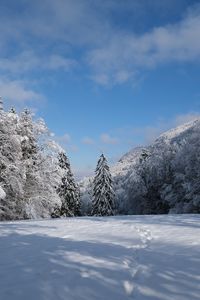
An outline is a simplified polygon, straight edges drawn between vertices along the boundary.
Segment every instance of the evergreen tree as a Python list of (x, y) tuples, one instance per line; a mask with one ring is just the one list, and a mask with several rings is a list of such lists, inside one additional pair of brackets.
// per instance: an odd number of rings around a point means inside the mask
[[(61, 181), (61, 176), (57, 161), (57, 156), (60, 148), (53, 140), (50, 144), (48, 130), (42, 120), (32, 120), (31, 114), (27, 109), (19, 115), (13, 111), (6, 112), (0, 108), (0, 220), (9, 220), (29, 218), (34, 218), (49, 217), (56, 208), (60, 209), (61, 205), (61, 199), (57, 193), (56, 188)], [(1, 106), (3, 109), (3, 104), (1, 100)]]
[(60, 152), (58, 157), (59, 165), (62, 171), (63, 175), (61, 181), (61, 183), (58, 188), (57, 191), (60, 197), (62, 202), (61, 209), (61, 215), (68, 216), (75, 216), (80, 215), (80, 194), (79, 189), (75, 182), (74, 177), (72, 173), (70, 164), (69, 160), (64, 152)]
[(20, 137), (17, 133), (16, 129), (17, 125), (17, 117), (7, 113), (2, 110), (1, 112), (0, 125), (0, 184), (4, 190), (6, 194), (5, 198), (0, 199), (0, 220), (10, 220), (14, 219), (23, 218), (23, 213), (21, 209), (21, 199), (23, 199), (23, 187), (24, 183), (23, 174), (24, 169), (21, 163), (22, 154)]
[(42, 143), (41, 135), (46, 131), (44, 127), (44, 123), (40, 120), (36, 122), (32, 119), (32, 115), (29, 110), (25, 109), (20, 115), (18, 127), (17, 127), (21, 142), (22, 157), (21, 161), (24, 167), (24, 180), (25, 180), (23, 189), (24, 193), (24, 202), (23, 206), (24, 210), (24, 218), (30, 218), (47, 217), (51, 214), (57, 204), (59, 206), (60, 199), (54, 187), (54, 179), (57, 175), (54, 169), (53, 162), (53, 158), (48, 150)]
[(16, 111), (14, 107), (11, 107), (9, 112), (15, 114), (16, 114)]
[(1, 96), (0, 99), (0, 112), (3, 112), (3, 100)]
[(37, 156), (37, 145), (32, 118), (31, 113), (28, 109), (25, 109), (21, 114), (19, 121), (19, 125), (18, 130), (19, 128), (19, 133), (22, 137), (22, 143), (21, 141), (22, 147), (23, 157), (25, 160), (30, 159), (32, 159), (34, 165), (34, 161), (36, 154)]
[(105, 216), (114, 215), (115, 205), (114, 196), (114, 192), (112, 186), (112, 180), (111, 175), (107, 161), (104, 155), (102, 154), (99, 159), (97, 165), (95, 173), (93, 193), (92, 208), (92, 215), (103, 216)]

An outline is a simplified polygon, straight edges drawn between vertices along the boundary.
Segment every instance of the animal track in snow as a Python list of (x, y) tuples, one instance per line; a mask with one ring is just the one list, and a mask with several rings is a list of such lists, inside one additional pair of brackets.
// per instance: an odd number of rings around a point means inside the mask
[(142, 244), (137, 245), (133, 245), (130, 247), (132, 250), (132, 257), (130, 260), (126, 260), (123, 262), (125, 267), (130, 270), (129, 271), (132, 279), (131, 280), (127, 280), (123, 282), (124, 289), (127, 295), (132, 296), (136, 296), (137, 292), (138, 294), (137, 279), (139, 278), (142, 271), (142, 267), (139, 263), (139, 255), (140, 249), (145, 249), (150, 246), (149, 245), (152, 238), (151, 232), (147, 228), (131, 225), (131, 230), (137, 231), (141, 240)]
[(150, 243), (152, 239), (152, 235), (150, 230), (144, 227), (137, 227), (139, 226), (135, 227), (135, 228), (139, 234), (142, 242), (143, 244), (143, 248), (145, 248), (149, 247)]
[(142, 244), (137, 246), (137, 245), (132, 246), (133, 252), (132, 259), (130, 260), (124, 261), (125, 266), (130, 270), (130, 272), (132, 279), (131, 281), (124, 281), (123, 285), (125, 291), (127, 295), (132, 296), (136, 296), (138, 292), (137, 280), (140, 276), (143, 270), (143, 268), (139, 263), (139, 255), (140, 249), (145, 249), (149, 247), (152, 239), (152, 235), (150, 230), (145, 227), (133, 226), (132, 224), (131, 229), (132, 229), (137, 231), (140, 237)]

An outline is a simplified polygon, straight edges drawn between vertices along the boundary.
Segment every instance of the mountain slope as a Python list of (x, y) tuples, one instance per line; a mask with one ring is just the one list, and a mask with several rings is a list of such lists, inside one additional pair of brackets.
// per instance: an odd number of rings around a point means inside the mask
[(134, 148), (120, 158), (120, 159), (115, 165), (111, 167), (111, 170), (113, 177), (120, 175), (126, 175), (128, 171), (136, 165), (139, 161), (143, 152), (147, 151), (153, 151), (153, 149), (157, 149), (165, 147), (165, 145), (175, 144), (179, 144), (184, 143), (187, 138), (194, 132), (197, 130), (200, 130), (200, 120), (196, 118), (196, 120), (186, 123), (175, 128), (169, 130), (160, 135), (151, 145), (144, 147), (138, 147)]
[[(200, 179), (200, 120), (195, 120), (168, 131), (160, 136), (153, 144), (140, 151), (129, 153), (127, 157), (129, 166), (123, 174), (117, 174), (113, 173), (118, 203), (119, 203), (120, 212), (137, 214), (140, 213), (145, 214), (166, 213), (170, 212), (177, 213), (200, 213), (200, 191), (198, 183)], [(134, 154), (131, 161), (132, 154)]]
[[(199, 186), (200, 178), (200, 120), (198, 119), (191, 122), (179, 126), (164, 133), (150, 145), (146, 147), (138, 147), (130, 151), (121, 158), (111, 169), (114, 182), (114, 187), (116, 194), (116, 200), (118, 208), (118, 213), (127, 214), (148, 214), (167, 213), (171, 212), (176, 213), (200, 213), (200, 190)], [(84, 189), (88, 205), (87, 208), (89, 207), (92, 186), (90, 181), (90, 187), (83, 183)]]
[(144, 147), (136, 147), (121, 157), (119, 161), (113, 166), (111, 168), (111, 172), (113, 177), (120, 175), (121, 175), (125, 176), (129, 169), (131, 169), (133, 166), (134, 165), (138, 163), (139, 158), (141, 155), (144, 149)]

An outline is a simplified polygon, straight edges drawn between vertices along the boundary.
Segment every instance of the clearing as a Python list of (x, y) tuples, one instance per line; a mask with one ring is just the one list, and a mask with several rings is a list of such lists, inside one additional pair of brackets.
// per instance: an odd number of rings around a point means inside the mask
[(200, 215), (166, 215), (164, 216), (124, 216), (100, 218), (91, 217), (73, 218), (51, 220), (4, 222), (0, 222), (0, 299), (6, 300), (115, 300), (137, 299), (142, 300), (200, 300)]

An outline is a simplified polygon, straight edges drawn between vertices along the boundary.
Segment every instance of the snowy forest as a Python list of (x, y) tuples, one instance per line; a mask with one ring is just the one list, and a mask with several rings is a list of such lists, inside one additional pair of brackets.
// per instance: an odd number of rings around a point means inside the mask
[[(111, 167), (111, 172), (113, 180), (113, 187), (115, 194), (115, 205), (117, 214), (147, 214), (190, 213), (200, 213), (200, 119), (195, 120), (168, 131), (163, 134), (150, 145), (146, 147), (138, 147), (125, 154), (115, 165)], [(85, 214), (90, 213), (93, 194), (93, 182), (91, 178), (86, 178), (80, 183), (82, 194), (82, 206)]]
[[(13, 107), (9, 112), (4, 112), (2, 100), (1, 102), (0, 117), (0, 215), (0, 220), (6, 220), (57, 217), (72, 217), (81, 215), (81, 201), (79, 184), (75, 182), (74, 176), (72, 172), (69, 160), (62, 147), (58, 145), (42, 119), (34, 120), (31, 111), (25, 109), (18, 115)], [(96, 170), (94, 195), (92, 203), (92, 210), (89, 214), (96, 215), (114, 215), (114, 192), (112, 188), (112, 180), (107, 161), (103, 153), (98, 162)]]
[(134, 149), (125, 155), (110, 169), (103, 153), (98, 160), (94, 178), (86, 178), (77, 183), (72, 172), (69, 160), (64, 150), (55, 142), (43, 119), (35, 120), (28, 108), (18, 114), (13, 107), (9, 112), (5, 112), (1, 103), (0, 118), (0, 220), (5, 220), (76, 216), (87, 215), (143, 214), (193, 213), (200, 213), (200, 121), (198, 120), (185, 124), (162, 135), (151, 146)]
[(31, 112), (26, 109), (18, 115), (13, 108), (8, 112), (4, 112), (1, 106), (0, 117), (0, 189), (0, 220), (24, 219), (52, 217), (64, 215), (65, 216), (72, 216), (80, 214), (80, 203), (79, 190), (71, 171), (69, 160), (61, 147), (53, 140), (50, 132), (42, 119), (37, 120), (33, 120)]

